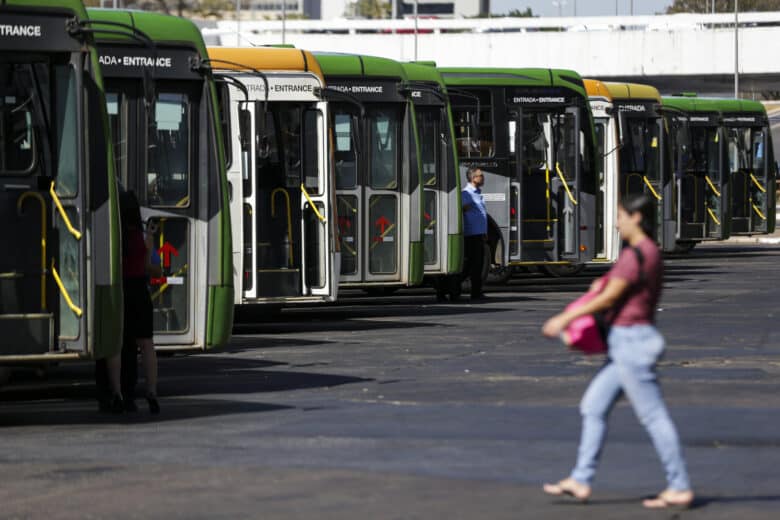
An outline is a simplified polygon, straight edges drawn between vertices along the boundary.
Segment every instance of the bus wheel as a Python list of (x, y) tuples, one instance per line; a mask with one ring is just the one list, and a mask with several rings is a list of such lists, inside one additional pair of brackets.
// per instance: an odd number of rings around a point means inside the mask
[(539, 267), (542, 272), (548, 276), (556, 278), (574, 276), (578, 274), (584, 270), (586, 264), (563, 264), (559, 265), (540, 265)]
[(674, 248), (673, 253), (678, 254), (687, 254), (693, 250), (697, 243), (693, 241), (677, 241)]

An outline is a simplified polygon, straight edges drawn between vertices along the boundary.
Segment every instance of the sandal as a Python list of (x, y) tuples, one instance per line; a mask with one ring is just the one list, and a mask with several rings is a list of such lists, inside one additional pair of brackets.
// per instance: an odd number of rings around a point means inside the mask
[(689, 490), (681, 491), (667, 489), (658, 494), (658, 496), (650, 499), (646, 499), (642, 502), (644, 507), (650, 509), (678, 508), (683, 509), (689, 508), (693, 502), (694, 498), (693, 492)]
[(590, 486), (581, 483), (571, 478), (566, 478), (555, 484), (544, 484), (543, 490), (546, 494), (554, 496), (570, 496), (578, 500), (583, 503), (587, 502), (590, 496), (591, 492)]

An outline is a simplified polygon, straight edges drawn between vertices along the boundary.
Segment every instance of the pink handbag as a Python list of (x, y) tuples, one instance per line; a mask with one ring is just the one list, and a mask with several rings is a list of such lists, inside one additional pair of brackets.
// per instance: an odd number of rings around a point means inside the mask
[[(600, 316), (595, 316), (591, 314), (579, 317), (571, 322), (565, 329), (561, 335), (563, 342), (571, 349), (579, 350), (588, 355), (603, 353), (607, 351), (606, 334), (606, 328)], [(594, 299), (603, 289), (606, 284), (606, 278), (603, 276), (595, 290), (589, 291), (566, 306), (566, 310), (570, 310), (575, 309)]]

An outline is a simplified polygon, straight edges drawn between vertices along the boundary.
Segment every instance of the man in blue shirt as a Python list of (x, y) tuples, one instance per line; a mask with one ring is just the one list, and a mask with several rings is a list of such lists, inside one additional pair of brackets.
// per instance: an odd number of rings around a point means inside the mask
[(462, 191), (462, 201), (464, 240), (464, 262), (463, 279), (470, 276), (471, 284), (471, 299), (476, 300), (485, 298), (482, 289), (482, 275), (487, 244), (487, 213), (481, 190), (484, 180), (484, 173), (478, 167), (470, 167), (467, 172), (467, 184)]

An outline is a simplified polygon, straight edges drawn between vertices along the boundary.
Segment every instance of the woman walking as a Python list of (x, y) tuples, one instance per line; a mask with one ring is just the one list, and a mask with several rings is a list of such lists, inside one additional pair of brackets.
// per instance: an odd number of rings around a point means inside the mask
[[(591, 496), (591, 486), (607, 431), (607, 418), (618, 398), (623, 394), (628, 398), (639, 420), (650, 436), (665, 469), (668, 487), (655, 497), (642, 502), (646, 508), (688, 507), (694, 499), (677, 432), (666, 408), (655, 372), (656, 364), (664, 351), (665, 341), (654, 325), (655, 311), (663, 283), (663, 265), (660, 252), (653, 239), (654, 201), (645, 195), (625, 197), (619, 207), (617, 225), (620, 236), (631, 247), (625, 247), (618, 260), (606, 275), (606, 283), (599, 295), (577, 309), (563, 312), (549, 319), (543, 326), (543, 333), (549, 337), (558, 337), (573, 319), (597, 312), (606, 311), (611, 327), (607, 338), (608, 360), (591, 382), (581, 401), (582, 429), (576, 464), (570, 476), (554, 484), (544, 484), (544, 492), (551, 495), (570, 495), (584, 502)], [(601, 285), (597, 279), (591, 290)]]

